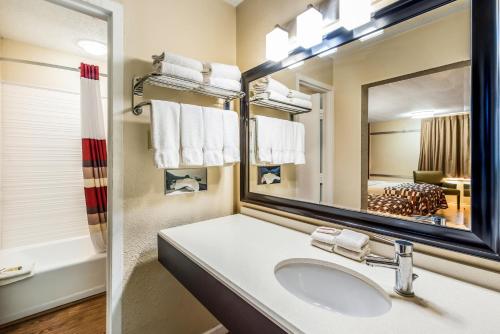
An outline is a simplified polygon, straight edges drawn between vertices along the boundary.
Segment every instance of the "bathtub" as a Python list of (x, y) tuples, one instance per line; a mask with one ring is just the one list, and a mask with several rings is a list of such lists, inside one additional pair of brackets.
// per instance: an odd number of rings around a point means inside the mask
[(105, 291), (106, 271), (106, 253), (96, 254), (91, 243), (90, 237), (84, 236), (29, 246), (0, 250), (3, 254), (19, 253), (36, 261), (34, 272), (34, 276), (11, 284), (0, 287), (0, 325), (22, 318)]

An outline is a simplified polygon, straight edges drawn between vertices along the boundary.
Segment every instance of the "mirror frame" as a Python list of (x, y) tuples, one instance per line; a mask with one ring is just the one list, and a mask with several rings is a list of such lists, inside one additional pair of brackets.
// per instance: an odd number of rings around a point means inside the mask
[[(500, 158), (499, 65), (499, 0), (471, 0), (471, 128), (472, 136), (471, 188), (476, 190), (471, 193), (471, 231), (455, 229), (413, 222), (301, 201), (249, 192), (249, 153), (248, 142), (250, 110), (248, 96), (250, 82), (283, 69), (295, 62), (311, 58), (327, 49), (344, 45), (362, 36), (346, 30), (340, 29), (325, 36), (321, 44), (310, 49), (297, 48), (282, 62), (266, 62), (242, 74), (242, 87), (246, 95), (241, 101), (240, 110), (241, 128), (240, 201), (248, 203), (363, 230), (396, 238), (402, 238), (416, 242), (488, 259), (500, 261)], [(456, 0), (401, 0), (375, 13), (372, 22), (377, 29), (386, 28), (444, 5), (454, 2)]]

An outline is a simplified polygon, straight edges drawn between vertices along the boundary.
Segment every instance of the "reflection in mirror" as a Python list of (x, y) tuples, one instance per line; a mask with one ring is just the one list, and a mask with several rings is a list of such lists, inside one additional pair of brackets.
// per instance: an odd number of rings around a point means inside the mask
[(456, 1), (391, 27), (369, 39), (354, 41), (323, 57), (318, 56), (254, 81), (250, 83), (250, 147), (249, 183), (251, 192), (325, 205), (453, 228), (470, 229), (470, 59), (470, 1)]

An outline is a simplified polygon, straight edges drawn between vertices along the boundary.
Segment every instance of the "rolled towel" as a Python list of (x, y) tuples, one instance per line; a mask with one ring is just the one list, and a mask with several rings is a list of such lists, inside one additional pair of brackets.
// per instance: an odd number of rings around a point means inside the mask
[(156, 73), (172, 75), (173, 76), (180, 78), (188, 79), (196, 82), (203, 83), (203, 77), (202, 73), (189, 68), (169, 63), (163, 61), (153, 65), (153, 68)]
[(218, 63), (205, 63), (204, 66), (203, 72), (210, 73), (210, 76), (213, 77), (229, 79), (240, 81), (241, 77), (241, 72), (238, 66)]
[(221, 166), (224, 164), (223, 153), (223, 114), (224, 110), (208, 107), (203, 107), (204, 138), (204, 145), (203, 149), (204, 157), (204, 166)]
[(158, 56), (153, 56), (154, 61), (155, 63), (164, 62), (162, 61), (172, 64), (178, 65), (184, 67), (189, 68), (198, 72), (203, 72), (203, 63), (195, 59), (176, 54), (168, 51), (164, 51)]
[(179, 168), (180, 156), (179, 152), (180, 146), (180, 104), (168, 101), (152, 100), (150, 114), (151, 120), (150, 124), (152, 145), (154, 153), (154, 160), (157, 168)]
[(360, 262), (365, 260), (366, 256), (370, 254), (371, 250), (368, 244), (367, 244), (362, 248), (361, 247), (360, 251), (353, 251), (337, 245), (334, 246), (334, 252), (338, 254), (356, 261)]
[(369, 238), (367, 235), (347, 229), (343, 229), (341, 233), (336, 237), (336, 244), (343, 248), (356, 252), (358, 252), (362, 250), (364, 246), (368, 245)]
[(181, 104), (180, 122), (181, 146), (182, 165), (187, 167), (192, 166), (203, 166), (203, 160), (204, 128), (203, 121), (203, 114), (202, 107), (188, 104)]
[(292, 104), (299, 107), (307, 109), (311, 109), (312, 107), (312, 101), (310, 101), (298, 98), (288, 98), (289, 102), (288, 103)]
[(224, 163), (229, 164), (236, 163), (240, 161), (240, 155), (239, 118), (237, 113), (231, 110), (222, 110), (223, 116), (223, 153)]
[(315, 240), (311, 240), (311, 245), (321, 249), (329, 252), (333, 252), (334, 250), (334, 245), (330, 244)]
[(301, 92), (296, 90), (290, 89), (288, 95), (287, 93), (287, 97), (292, 98), (296, 98), (305, 100), (310, 101), (311, 101), (311, 95), (307, 94)]
[(240, 91), (241, 89), (241, 85), (240, 81), (232, 80), (233, 79), (218, 78), (204, 75), (204, 83), (216, 87), (234, 91)]

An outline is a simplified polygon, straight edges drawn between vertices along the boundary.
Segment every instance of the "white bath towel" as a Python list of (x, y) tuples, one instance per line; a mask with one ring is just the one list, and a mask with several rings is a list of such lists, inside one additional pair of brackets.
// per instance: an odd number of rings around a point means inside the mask
[(281, 94), (273, 91), (271, 92), (265, 92), (256, 94), (252, 97), (252, 101), (254, 99), (263, 99), (268, 100), (285, 103), (287, 104), (291, 104), (291, 100), (284, 95)]
[(151, 129), (151, 138), (154, 154), (154, 160), (157, 168), (178, 168), (180, 159), (179, 157), (180, 141), (180, 105), (177, 103), (167, 101), (151, 100), (152, 105), (150, 114), (151, 116), (151, 121), (150, 125)]
[(289, 93), (289, 88), (285, 85), (269, 76), (259, 79), (253, 86), (253, 91), (257, 93), (268, 92), (274, 92), (286, 97)]
[(294, 122), (283, 120), (282, 123), (282, 164), (287, 164), (294, 163), (295, 159), (295, 127), (293, 123)]
[(284, 140), (285, 136), (284, 134), (286, 130), (286, 123), (287, 121), (275, 118), (271, 118), (272, 130), (271, 137), (272, 135), (271, 144), (272, 164), (281, 164), (285, 163), (284, 158)]
[(166, 51), (157, 56), (153, 56), (154, 62), (157, 63), (163, 61), (173, 64), (192, 69), (198, 72), (203, 72), (203, 63), (195, 59), (187, 57), (181, 55)]
[(338, 235), (339, 234), (324, 233), (320, 231), (316, 230), (311, 235), (311, 239), (314, 240), (324, 243), (328, 244), (333, 245), (336, 243), (336, 238)]
[(181, 149), (182, 165), (187, 167), (194, 166), (203, 166), (203, 151), (204, 137), (203, 114), (202, 107), (188, 104), (181, 104), (181, 109), (180, 120), (181, 124), (180, 128), (181, 142)]
[(204, 76), (204, 83), (214, 87), (221, 88), (233, 91), (240, 91), (241, 89), (241, 85), (240, 81), (232, 80), (233, 79), (218, 78), (205, 75)]
[(299, 122), (293, 122), (294, 128), (294, 138), (295, 150), (294, 163), (297, 165), (304, 164), (306, 163), (305, 154), (305, 128), (303, 124)]
[(223, 145), (224, 141), (223, 136), (223, 114), (224, 110), (210, 107), (203, 107), (204, 138), (204, 166), (221, 166), (224, 164), (223, 153)]
[(258, 160), (256, 154), (256, 124), (255, 119), (251, 119), (249, 123), (249, 154), (250, 164), (252, 165), (256, 165)]
[(307, 109), (311, 109), (312, 107), (312, 101), (298, 98), (289, 98), (289, 103), (296, 106)]
[(321, 249), (329, 252), (333, 252), (334, 250), (335, 245), (333, 244), (326, 243), (312, 239), (311, 240), (311, 245)]
[(287, 97), (291, 98), (295, 98), (311, 101), (311, 97), (312, 98), (310, 94), (306, 94), (296, 90), (290, 89), (288, 95), (287, 93)]
[(210, 73), (210, 76), (213, 77), (229, 79), (240, 81), (241, 77), (241, 72), (238, 66), (218, 63), (205, 63), (203, 72)]
[(194, 81), (198, 83), (203, 83), (203, 77), (202, 73), (189, 68), (169, 63), (163, 61), (153, 65), (153, 70), (157, 73), (172, 75), (173, 76)]
[(275, 131), (274, 126), (273, 118), (264, 116), (257, 115), (255, 120), (256, 152), (257, 159), (256, 160), (260, 163), (272, 163), (272, 149), (273, 131)]
[(21, 254), (20, 254), (7, 251), (0, 253), (0, 286), (2, 286), (16, 282), (27, 278), (33, 276), (35, 263), (34, 261)]
[(233, 111), (229, 110), (223, 110), (223, 156), (225, 164), (229, 164), (236, 163), (240, 161), (240, 151), (239, 122), (239, 118), (237, 113)]
[(336, 244), (343, 248), (356, 252), (360, 252), (364, 246), (368, 245), (369, 237), (365, 234), (357, 232), (347, 229), (343, 229), (341, 233), (337, 237)]
[(335, 245), (334, 250), (335, 253), (359, 262), (364, 261), (366, 257), (370, 254), (371, 250), (369, 245), (367, 244), (362, 248), (358, 251), (353, 251), (340, 246), (339, 245)]

